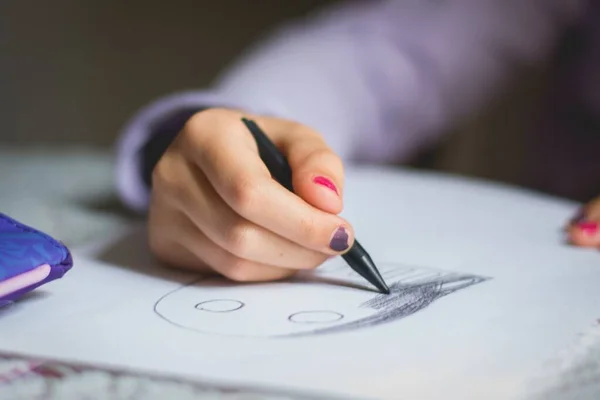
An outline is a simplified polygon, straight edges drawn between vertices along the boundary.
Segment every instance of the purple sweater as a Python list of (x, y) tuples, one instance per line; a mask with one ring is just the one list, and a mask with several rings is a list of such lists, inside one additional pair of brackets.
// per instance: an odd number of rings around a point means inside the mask
[[(141, 175), (140, 150), (152, 135), (159, 135), (155, 122), (176, 118), (181, 110), (221, 106), (229, 106), (300, 121), (320, 131), (334, 150), (347, 162), (360, 161), (377, 163), (402, 162), (424, 146), (437, 140), (446, 127), (478, 110), (518, 67), (543, 62), (558, 46), (560, 37), (570, 30), (589, 41), (578, 40), (582, 48), (570, 51), (567, 66), (557, 76), (557, 91), (549, 102), (553, 119), (549, 125), (541, 127), (538, 140), (553, 149), (545, 159), (535, 151), (532, 186), (569, 196), (581, 195), (582, 187), (592, 185), (583, 178), (571, 183), (572, 177), (561, 179), (555, 174), (585, 168), (588, 180), (600, 177), (600, 163), (591, 159), (584, 162), (573, 155), (556, 164), (556, 155), (566, 148), (575, 149), (571, 134), (560, 136), (559, 127), (565, 132), (573, 129), (570, 112), (578, 109), (580, 119), (589, 119), (590, 125), (576, 127), (582, 132), (597, 129), (600, 112), (600, 24), (597, 1), (568, 0), (365, 0), (342, 3), (326, 9), (306, 20), (298, 21), (282, 27), (239, 59), (209, 88), (173, 94), (143, 108), (127, 125), (118, 144), (117, 184), (121, 198), (132, 208), (143, 211), (148, 205), (149, 190)], [(584, 147), (600, 161), (600, 131), (594, 134), (582, 133), (587, 143)]]

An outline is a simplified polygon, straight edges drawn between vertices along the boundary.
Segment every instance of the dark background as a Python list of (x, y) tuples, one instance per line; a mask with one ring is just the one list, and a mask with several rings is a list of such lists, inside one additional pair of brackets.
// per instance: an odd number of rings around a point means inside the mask
[(0, 81), (1, 92), (0, 116), (3, 126), (1, 137), (2, 141), (19, 142), (35, 141), (64, 142), (81, 141), (87, 143), (110, 144), (126, 119), (142, 105), (155, 98), (173, 91), (206, 85), (224, 65), (244, 47), (282, 19), (300, 15), (323, 1), (259, 1), (236, 0), (214, 1), (190, 0), (160, 1), (156, 0), (99, 1), (57, 0), (51, 1), (19, 0), (2, 0), (0, 4), (0, 36), (1, 40)]

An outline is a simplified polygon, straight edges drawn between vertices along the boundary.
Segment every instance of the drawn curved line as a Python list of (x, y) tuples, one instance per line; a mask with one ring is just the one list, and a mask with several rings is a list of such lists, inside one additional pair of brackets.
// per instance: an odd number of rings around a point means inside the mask
[[(401, 268), (421, 269), (440, 272), (442, 280), (435, 281), (417, 280), (406, 284), (398, 283), (389, 287), (406, 295), (420, 295), (421, 297), (412, 302), (390, 310), (383, 306), (385, 312), (377, 313), (367, 318), (339, 325), (314, 329), (310, 331), (285, 334), (262, 335), (234, 334), (222, 334), (200, 330), (183, 325), (173, 321), (161, 314), (158, 310), (158, 306), (163, 299), (172, 294), (207, 279), (206, 277), (199, 278), (172, 290), (159, 298), (154, 304), (153, 312), (166, 322), (172, 325), (186, 330), (193, 331), (203, 334), (243, 338), (250, 338), (259, 340), (286, 339), (297, 337), (336, 333), (355, 330), (368, 326), (374, 326), (388, 322), (405, 318), (425, 308), (440, 298), (474, 285), (488, 281), (493, 278), (471, 274), (464, 274), (442, 270), (435, 268), (393, 263), (388, 262), (379, 264), (395, 265)], [(379, 295), (361, 305), (376, 309), (392, 299), (388, 295)], [(450, 283), (455, 285), (447, 288), (443, 286)]]
[[(313, 310), (309, 311), (302, 311), (291, 314), (288, 318), (289, 322), (304, 324), (313, 324), (330, 323), (338, 321), (344, 318), (344, 315), (340, 313), (335, 311), (325, 310)], [(303, 314), (308, 314), (311, 313), (322, 313), (335, 314), (337, 318), (331, 320), (323, 321), (304, 321), (294, 320), (294, 317)]]
[(168, 292), (162, 296), (154, 303), (153, 307), (153, 311), (155, 314), (166, 322), (174, 326), (188, 330), (192, 330), (197, 331), (194, 329), (192, 329), (180, 324), (174, 322), (169, 319), (159, 312), (157, 308), (159, 303), (168, 296), (182, 289), (193, 285), (198, 282), (206, 278), (197, 278), (187, 283)]
[(210, 332), (194, 328), (175, 322), (162, 314), (158, 309), (158, 305), (167, 297), (177, 292), (209, 278), (205, 277), (199, 277), (168, 292), (159, 298), (153, 305), (153, 311), (157, 316), (170, 325), (182, 329), (206, 335), (223, 336), (242, 338), (249, 338), (259, 340), (285, 339), (285, 336), (277, 335), (266, 335), (262, 336), (239, 334), (227, 334), (227, 335)]
[[(233, 299), (215, 299), (211, 300), (207, 300), (199, 303), (195, 305), (195, 308), (202, 311), (217, 313), (227, 313), (235, 311), (240, 309), (244, 307), (245, 303), (241, 301)], [(198, 307), (204, 304), (210, 303), (221, 302), (219, 301), (233, 302), (238, 303), (237, 307), (235, 308), (223, 310), (213, 310), (205, 308), (200, 308)]]

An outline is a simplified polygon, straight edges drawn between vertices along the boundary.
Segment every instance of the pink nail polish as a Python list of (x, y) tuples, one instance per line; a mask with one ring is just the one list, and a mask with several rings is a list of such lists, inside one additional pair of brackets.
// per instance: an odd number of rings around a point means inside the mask
[(584, 233), (589, 236), (593, 236), (597, 234), (598, 230), (598, 223), (596, 222), (591, 221), (587, 221), (585, 222), (581, 222), (577, 224), (578, 228)]
[(321, 176), (318, 176), (313, 179), (314, 184), (315, 183), (324, 186), (333, 191), (337, 194), (339, 195), (337, 188), (331, 180), (325, 177)]

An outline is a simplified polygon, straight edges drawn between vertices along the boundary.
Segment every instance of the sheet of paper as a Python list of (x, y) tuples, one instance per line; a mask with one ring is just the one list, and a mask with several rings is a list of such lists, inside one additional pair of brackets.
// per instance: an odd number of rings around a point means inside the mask
[(573, 248), (563, 244), (562, 225), (576, 209), (576, 204), (523, 191), (450, 177), (375, 169), (349, 170), (344, 215), (353, 223), (359, 239), (372, 256), (394, 291), (389, 297), (375, 293), (339, 259), (332, 259), (317, 271), (280, 283), (238, 285), (158, 267), (148, 253), (143, 232), (135, 230), (75, 252), (75, 266), (70, 275), (0, 313), (0, 351), (185, 377), (236, 386), (249, 386), (359, 398), (416, 399), (521, 399), (541, 384), (533, 378), (600, 316), (600, 252)]

